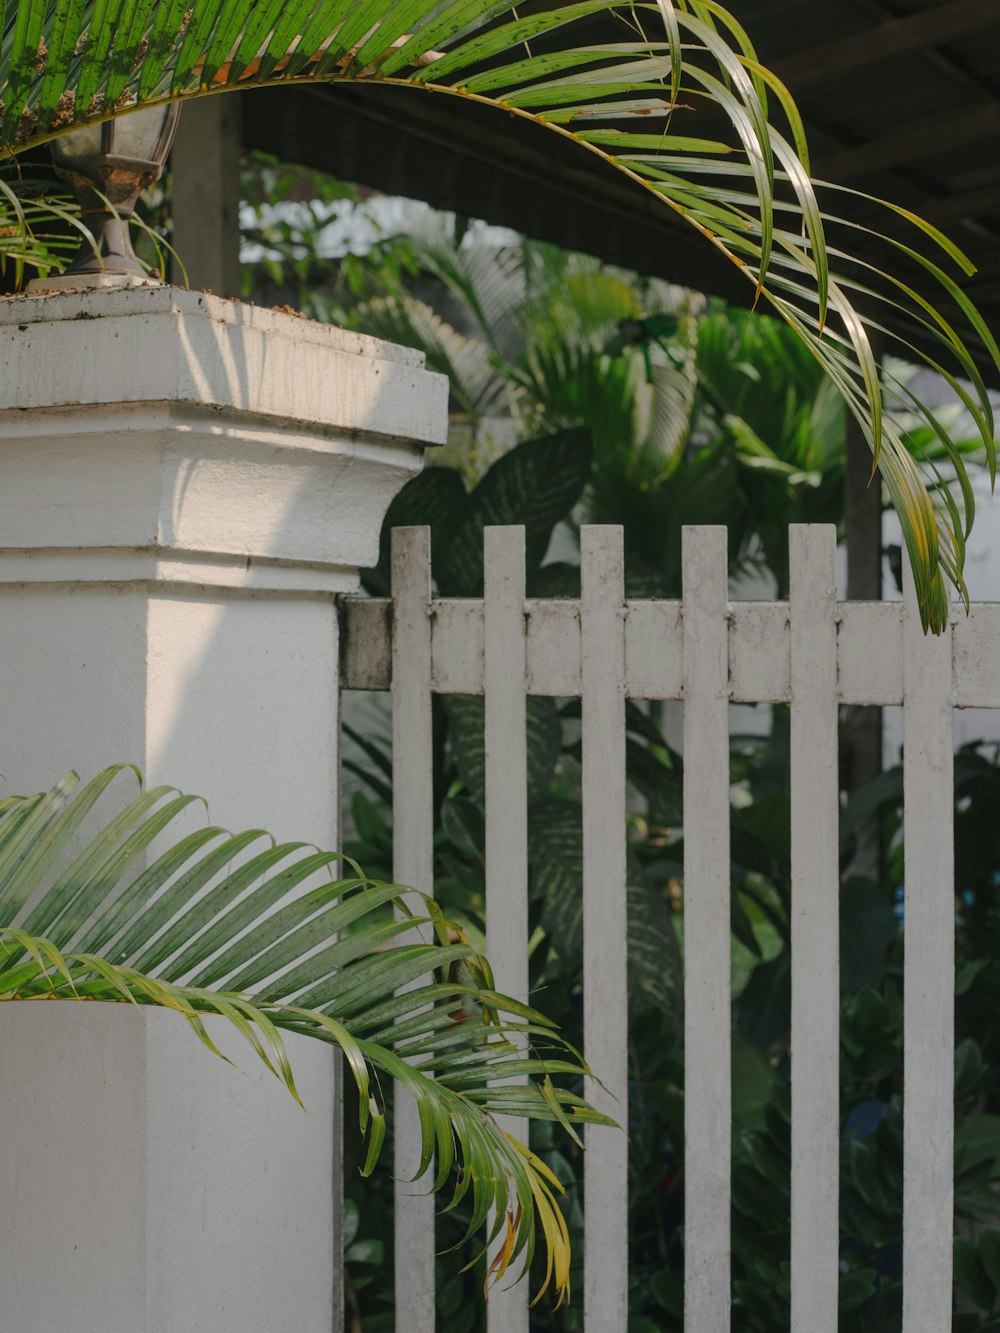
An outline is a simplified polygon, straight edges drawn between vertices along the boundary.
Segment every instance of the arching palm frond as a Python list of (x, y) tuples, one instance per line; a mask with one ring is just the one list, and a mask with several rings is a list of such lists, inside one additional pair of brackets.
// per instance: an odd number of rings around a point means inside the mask
[[(940, 352), (913, 354), (947, 376), (972, 413), (993, 466), (994, 428), (988, 396), (966, 340), (978, 339), (1000, 366), (997, 342), (953, 277), (972, 271), (964, 254), (934, 228), (900, 209), (884, 205), (884, 222), (866, 228), (840, 221), (835, 191), (812, 182), (803, 126), (787, 89), (761, 65), (748, 35), (718, 0), (667, 0), (610, 7), (604, 0), (546, 1), (522, 17), (508, 0), (96, 0), (6, 0), (0, 51), (0, 140), (11, 150), (39, 143), (68, 127), (138, 105), (236, 88), (317, 79), (385, 84), (488, 106), (543, 127), (653, 194), (735, 263), (756, 291), (794, 328), (829, 374), (863, 427), (902, 523), (925, 623), (939, 630), (947, 620), (946, 578), (963, 590), (964, 539), (972, 519), (972, 487), (964, 486), (957, 502), (948, 489), (930, 489), (888, 414), (868, 333), (905, 316)], [(684, 133), (687, 110), (708, 104), (722, 111), (730, 129), (723, 139)], [(897, 275), (917, 264), (933, 280), (941, 300), (932, 304)], [(900, 241), (888, 232), (902, 221), (911, 235)], [(597, 21), (608, 40), (591, 40)], [(938, 437), (947, 442), (945, 427), (930, 422)]]
[[(215, 826), (198, 827), (176, 840), (176, 821), (198, 800), (163, 786), (139, 792), (107, 818), (100, 803), (123, 769), (112, 766), (84, 785), (71, 773), (47, 793), (0, 801), (0, 1002), (52, 999), (153, 1005), (176, 1010), (213, 1050), (203, 1017), (220, 1014), (237, 1028), (263, 1063), (297, 1096), (281, 1033), (302, 1033), (340, 1048), (358, 1088), (361, 1131), (369, 1136), (365, 1175), (377, 1163), (386, 1130), (377, 1073), (387, 1074), (417, 1099), (423, 1136), (421, 1176), (437, 1154), (436, 1189), (456, 1177), (450, 1206), (467, 1197), (472, 1203), (471, 1234), (495, 1217), (494, 1230), (511, 1229), (502, 1267), (531, 1258), (539, 1226), (548, 1255), (548, 1278), (565, 1292), (569, 1283), (568, 1236), (555, 1196), (561, 1188), (542, 1162), (497, 1126), (495, 1113), (571, 1122), (608, 1123), (570, 1091), (553, 1086), (552, 1075), (581, 1076), (583, 1064), (538, 1012), (494, 992), (489, 968), (425, 899), (426, 916), (408, 915), (398, 886), (370, 881), (350, 862), (345, 877), (330, 879), (341, 857), (301, 843), (277, 844), (259, 829), (233, 835)], [(432, 943), (400, 941), (416, 925), (424, 928)], [(516, 1074), (538, 1082), (495, 1087)]]

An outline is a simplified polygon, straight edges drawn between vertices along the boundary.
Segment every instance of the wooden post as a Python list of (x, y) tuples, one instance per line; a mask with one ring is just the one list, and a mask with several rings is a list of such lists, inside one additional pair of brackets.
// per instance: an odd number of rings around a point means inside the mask
[(185, 269), (191, 289), (207, 290), (223, 297), (238, 298), (241, 294), (239, 213), (240, 195), (240, 98), (230, 92), (187, 102), (182, 110), (170, 158), (173, 231), (171, 241), (179, 260), (172, 260), (172, 282), (183, 285)]
[[(391, 552), (393, 611), (392, 671), (393, 732), (393, 874), (396, 881), (428, 895), (433, 894), (433, 747), (431, 677), (431, 593), (430, 528), (410, 527), (393, 530)], [(417, 1105), (402, 1089), (395, 1090), (394, 1193), (396, 1333), (435, 1333), (435, 1198), (426, 1181), (412, 1182), (421, 1158), (421, 1130)], [(430, 934), (415, 928), (399, 941), (414, 937), (430, 943)], [(409, 906), (419, 914), (423, 903), (415, 897)], [(426, 983), (427, 977), (415, 980), (406, 990)]]
[[(528, 1003), (528, 883), (525, 580), (525, 529), (519, 526), (484, 530), (484, 726), (486, 807), (486, 911), (487, 947), (498, 990)], [(487, 1314), (489, 1333), (528, 1333), (530, 1289), (526, 1281), (512, 1287), (510, 1274), (491, 1294)], [(518, 1117), (497, 1117), (503, 1129), (527, 1143), (529, 1121)]]
[(952, 635), (949, 627), (940, 637), (926, 636), (921, 627), (909, 565), (904, 566), (906, 602), (903, 661), (904, 697), (904, 824), (905, 840), (904, 1068), (903, 1333), (940, 1333), (951, 1328), (954, 1170), (954, 1020), (955, 1004), (954, 767), (952, 692)]

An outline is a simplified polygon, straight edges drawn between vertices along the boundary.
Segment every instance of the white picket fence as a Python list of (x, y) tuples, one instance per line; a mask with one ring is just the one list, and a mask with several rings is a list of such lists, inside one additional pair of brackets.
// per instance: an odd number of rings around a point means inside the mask
[[(583, 771), (584, 1055), (604, 1084), (588, 1088), (589, 1099), (623, 1123), (627, 1120), (626, 832), (625, 700), (684, 700), (685, 996), (685, 1333), (722, 1333), (730, 1327), (731, 1089), (729, 706), (741, 702), (791, 703), (792, 895), (792, 1333), (836, 1333), (838, 1321), (839, 1022), (837, 717), (840, 705), (905, 705), (904, 1333), (943, 1333), (951, 1327), (952, 1291), (954, 925), (952, 707), (1000, 707), (1000, 604), (956, 612), (948, 634), (925, 638), (913, 603), (838, 603), (832, 526), (791, 528), (791, 599), (772, 603), (728, 602), (725, 528), (687, 528), (683, 540), (683, 600), (626, 601), (621, 529), (593, 526), (582, 531), (580, 600), (525, 600), (523, 528), (486, 529), (484, 599), (436, 599), (431, 592), (429, 530), (399, 528), (392, 536), (392, 600), (348, 599), (344, 609), (344, 688), (392, 691), (395, 875), (399, 881), (433, 891), (431, 693), (485, 695), (487, 932), (498, 987), (526, 999), (528, 895), (525, 700), (528, 694), (581, 698)], [(625, 1333), (627, 1326), (627, 1141), (621, 1130), (592, 1127), (586, 1131), (584, 1305), (586, 1333)], [(434, 1333), (434, 1201), (403, 1184), (395, 1196), (398, 1333)], [(527, 1333), (529, 1291), (525, 1282), (489, 1302), (490, 1333)], [(415, 1162), (416, 1121), (397, 1130), (397, 1175), (404, 1181)]]

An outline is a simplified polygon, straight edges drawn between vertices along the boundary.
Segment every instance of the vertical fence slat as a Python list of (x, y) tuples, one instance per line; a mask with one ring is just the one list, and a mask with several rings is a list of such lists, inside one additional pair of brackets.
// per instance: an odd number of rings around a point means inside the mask
[(791, 1333), (836, 1333), (838, 1325), (839, 1237), (839, 820), (835, 528), (795, 525), (790, 529), (791, 707), (790, 727), (792, 916), (791, 927), (791, 1077), (792, 1081), (791, 1276)]
[[(486, 822), (486, 916), (487, 948), (498, 990), (526, 1003), (528, 996), (527, 757), (526, 710), (525, 538), (523, 527), (487, 528), (484, 533), (484, 715)], [(526, 1280), (512, 1287), (508, 1276), (491, 1294), (487, 1311), (488, 1333), (528, 1333), (529, 1286)], [(518, 1117), (497, 1117), (502, 1128), (527, 1142), (528, 1122)]]
[(627, 1322), (627, 1124), (628, 1109), (626, 909), (624, 563), (621, 528), (596, 526), (583, 529), (581, 538), (583, 914), (584, 932), (584, 1052), (587, 1063), (604, 1085), (588, 1079), (587, 1096), (597, 1108), (613, 1116), (622, 1128), (590, 1127), (586, 1130), (585, 1187), (584, 1321), (587, 1333), (625, 1333)]
[(905, 845), (904, 908), (905, 955), (904, 960), (904, 1333), (939, 1333), (952, 1327), (954, 1004), (954, 805), (951, 629), (938, 638), (922, 634), (912, 586), (908, 576), (904, 636), (904, 826)]
[[(393, 743), (393, 873), (396, 881), (429, 894), (433, 888), (433, 798), (430, 777), (433, 770), (431, 695), (430, 537), (428, 528), (398, 528), (392, 532), (392, 588), (393, 610), (392, 665)], [(427, 1178), (415, 1184), (410, 1182), (420, 1158), (420, 1130), (416, 1106), (410, 1097), (397, 1092), (395, 1118), (395, 1277), (397, 1333), (435, 1333), (435, 1198), (428, 1192)]]
[(729, 705), (727, 598), (727, 531), (719, 526), (683, 530), (684, 745), (685, 1132), (685, 1333), (722, 1333), (730, 1327), (731, 1061)]

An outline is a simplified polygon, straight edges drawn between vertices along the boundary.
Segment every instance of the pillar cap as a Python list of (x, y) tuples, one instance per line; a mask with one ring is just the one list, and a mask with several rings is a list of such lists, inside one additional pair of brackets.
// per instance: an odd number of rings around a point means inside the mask
[(444, 442), (447, 430), (448, 379), (425, 370), (423, 353), (298, 317), (171, 286), (22, 295), (0, 302), (0, 582), (163, 582), (255, 591), (318, 593), (354, 588), (358, 569), (376, 563), (382, 518), (394, 493), (421, 467), (423, 446)]
[[(161, 401), (196, 403), (399, 438), (427, 445), (444, 443), (447, 425), (435, 408), (448, 387), (445, 377), (426, 371), (424, 353), (310, 320), (291, 311), (265, 308), (168, 285), (18, 295), (0, 299), (0, 410)], [(359, 361), (371, 370), (363, 392), (357, 387)]]

